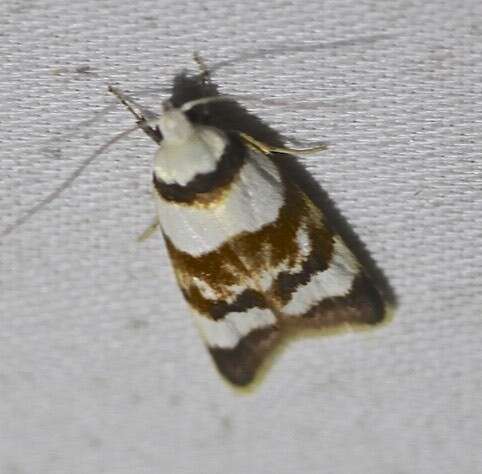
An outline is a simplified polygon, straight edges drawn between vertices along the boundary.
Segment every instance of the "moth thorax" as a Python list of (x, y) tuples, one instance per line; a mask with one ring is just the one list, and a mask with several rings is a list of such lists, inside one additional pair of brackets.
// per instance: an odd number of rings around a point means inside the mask
[(185, 114), (180, 110), (175, 108), (171, 108), (162, 115), (159, 120), (159, 127), (165, 142), (175, 144), (180, 144), (189, 140), (194, 132), (194, 128)]

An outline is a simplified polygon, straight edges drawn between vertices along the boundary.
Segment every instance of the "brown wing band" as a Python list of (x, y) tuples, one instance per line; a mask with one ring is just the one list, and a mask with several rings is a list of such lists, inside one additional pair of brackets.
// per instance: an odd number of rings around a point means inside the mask
[(199, 312), (206, 315), (214, 320), (219, 320), (224, 318), (227, 314), (235, 312), (238, 313), (243, 313), (255, 307), (260, 308), (268, 308), (267, 304), (263, 295), (255, 290), (247, 289), (240, 293), (232, 302), (228, 303), (222, 300), (211, 300), (203, 297), (197, 288), (192, 286), (188, 290), (182, 289), (183, 294), (186, 300)]

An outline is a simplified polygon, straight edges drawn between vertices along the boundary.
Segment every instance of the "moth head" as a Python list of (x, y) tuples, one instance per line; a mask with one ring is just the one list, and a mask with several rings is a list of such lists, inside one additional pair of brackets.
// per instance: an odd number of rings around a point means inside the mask
[(230, 99), (225, 96), (212, 96), (210, 97), (204, 97), (186, 102), (178, 108), (174, 107), (170, 101), (164, 101), (162, 105), (162, 113), (158, 120), (157, 126), (158, 124), (164, 140), (173, 143), (181, 143), (187, 141), (194, 132), (194, 127), (186, 114), (190, 110), (195, 107), (217, 101)]
[(169, 101), (165, 101), (162, 105), (163, 112), (158, 120), (158, 125), (164, 140), (173, 143), (181, 143), (186, 141), (190, 138), (194, 131), (194, 127), (188, 118), (185, 112), (180, 108), (174, 108)]

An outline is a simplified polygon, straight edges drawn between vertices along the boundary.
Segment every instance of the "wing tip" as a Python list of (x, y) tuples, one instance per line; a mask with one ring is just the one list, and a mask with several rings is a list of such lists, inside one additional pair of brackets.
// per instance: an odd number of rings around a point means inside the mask
[(382, 325), (390, 319), (390, 308), (377, 288), (365, 274), (361, 273), (357, 277), (349, 294), (345, 297), (339, 298), (325, 299), (317, 306), (301, 317), (292, 318), (282, 321), (278, 324), (253, 330), (241, 339), (235, 347), (231, 348), (208, 347), (210, 353), (220, 374), (231, 384), (238, 388), (250, 388), (260, 379), (259, 372), (264, 373), (267, 363), (278, 351), (278, 342), (280, 349), (295, 336), (303, 329), (321, 329), (329, 334), (348, 329), (362, 329)]
[(379, 290), (367, 275), (361, 272), (355, 278), (350, 291), (345, 295), (325, 298), (315, 304), (305, 313), (289, 317), (286, 321), (292, 329), (321, 329), (336, 332), (348, 328), (366, 328), (379, 325), (387, 321), (390, 307)]
[(240, 340), (236, 346), (232, 348), (224, 348), (210, 347), (209, 351), (220, 373), (232, 384), (239, 387), (244, 387), (251, 384), (255, 379), (259, 368), (266, 358), (267, 353), (271, 350), (278, 340), (279, 336), (279, 330), (275, 325), (263, 328), (254, 330)]
[(387, 304), (380, 292), (370, 279), (363, 272), (355, 281), (351, 292), (354, 303), (357, 304), (360, 309), (362, 316), (360, 322), (372, 326), (382, 323), (386, 318), (387, 308)]

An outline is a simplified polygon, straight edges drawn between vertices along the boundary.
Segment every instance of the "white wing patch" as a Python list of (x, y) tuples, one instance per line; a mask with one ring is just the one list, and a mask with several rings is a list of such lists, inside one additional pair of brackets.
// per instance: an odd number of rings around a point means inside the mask
[(299, 256), (305, 259), (310, 253), (312, 249), (310, 239), (307, 231), (304, 225), (301, 225), (297, 231), (296, 238), (297, 244), (298, 246)]
[(307, 284), (299, 286), (296, 291), (292, 294), (291, 299), (282, 309), (283, 313), (289, 316), (300, 316), (307, 312), (312, 306), (326, 298), (342, 296), (346, 296), (350, 292), (355, 276), (359, 273), (360, 269), (359, 264), (351, 252), (345, 245), (339, 236), (334, 238), (333, 256), (329, 263), (329, 267), (325, 270), (314, 274)]
[(207, 345), (211, 348), (220, 348), (227, 349), (234, 348), (242, 338), (250, 333), (254, 330), (271, 326), (276, 324), (276, 319), (270, 309), (252, 308), (244, 312), (233, 312), (228, 314), (222, 319), (216, 321), (195, 313), (194, 314), (195, 321)]
[(232, 184), (228, 195), (215, 206), (207, 208), (188, 206), (169, 201), (163, 200), (157, 196), (158, 210), (164, 233), (175, 243), (176, 248), (195, 256), (214, 250), (231, 238), (244, 231), (255, 232), (267, 224), (276, 220), (283, 203), (283, 189), (280, 176), (273, 162), (259, 153), (251, 150), (247, 161), (240, 171), (240, 175)]
[(192, 277), (192, 284), (195, 285), (200, 292), (203, 297), (210, 300), (216, 300), (220, 297), (219, 296), (205, 281), (200, 278), (196, 277)]

